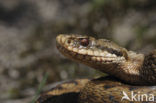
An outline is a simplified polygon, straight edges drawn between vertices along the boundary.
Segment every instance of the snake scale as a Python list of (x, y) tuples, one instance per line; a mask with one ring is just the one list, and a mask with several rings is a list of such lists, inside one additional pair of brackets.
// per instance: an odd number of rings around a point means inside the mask
[[(154, 97), (156, 96), (156, 50), (154, 50), (147, 55), (130, 51), (118, 45), (111, 41), (104, 39), (97, 39), (93, 37), (89, 36), (75, 35), (70, 35), (60, 34), (56, 39), (57, 43), (57, 47), (60, 52), (67, 57), (77, 62), (82, 63), (102, 72), (109, 74), (109, 76), (90, 80), (88, 79), (79, 79), (62, 83), (58, 85), (54, 88), (41, 94), (36, 103), (122, 103), (146, 103), (150, 102), (151, 103), (155, 103), (156, 101)], [(136, 95), (132, 95), (133, 92)], [(152, 98), (152, 94), (154, 95)]]

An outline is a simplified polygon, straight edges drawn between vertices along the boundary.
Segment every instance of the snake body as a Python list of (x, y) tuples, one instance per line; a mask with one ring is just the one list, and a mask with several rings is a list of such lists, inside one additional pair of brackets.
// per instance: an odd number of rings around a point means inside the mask
[[(153, 50), (150, 54), (146, 55), (132, 51), (128, 51), (128, 50), (120, 46), (119, 46), (113, 42), (105, 39), (97, 39), (93, 37), (88, 36), (76, 35), (68, 35), (60, 34), (56, 39), (57, 43), (57, 47), (60, 52), (67, 57), (73, 60), (87, 65), (95, 69), (108, 74), (111, 76), (107, 77), (104, 77), (96, 79), (91, 80), (87, 80), (83, 83), (75, 82), (76, 84), (80, 85), (78, 89), (76, 85), (73, 87), (58, 89), (57, 87), (52, 90), (49, 91), (44, 93), (44, 95), (41, 95), (37, 102), (40, 103), (63, 103), (65, 102), (61, 102), (49, 101), (49, 97), (50, 99), (57, 95), (58, 97), (61, 94), (73, 93), (74, 91), (78, 93), (75, 99), (76, 101), (70, 103), (120, 103), (122, 98), (123, 92), (130, 96), (132, 91), (139, 94), (138, 98), (134, 101), (140, 103), (141, 101), (139, 96), (143, 93), (144, 94), (148, 94), (149, 97), (151, 92), (152, 93), (156, 95), (156, 50)], [(131, 101), (125, 98), (124, 103), (128, 103)], [(142, 103), (147, 102), (146, 97), (144, 97)], [(62, 87), (63, 83), (58, 86)], [(49, 102), (45, 102), (45, 100), (47, 101)], [(131, 103), (133, 103), (132, 100)], [(82, 81), (84, 80), (79, 80)]]

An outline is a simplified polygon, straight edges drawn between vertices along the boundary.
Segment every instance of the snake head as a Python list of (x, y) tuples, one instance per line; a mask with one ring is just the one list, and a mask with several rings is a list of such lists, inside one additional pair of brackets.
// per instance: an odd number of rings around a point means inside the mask
[(59, 50), (61, 52), (66, 56), (72, 59), (83, 63), (86, 64), (92, 65), (92, 64), (96, 65), (101, 64), (109, 64), (122, 62), (128, 59), (127, 52), (128, 51), (124, 48), (122, 48), (113, 42), (110, 41), (105, 39), (97, 39), (93, 37), (89, 36), (75, 35), (68, 35), (60, 34), (56, 39), (57, 43), (57, 47)]
[[(119, 46), (115, 43), (111, 41), (104, 39), (97, 39), (93, 37), (89, 36), (77, 35), (71, 35), (59, 34), (56, 39), (57, 43), (57, 47), (60, 52), (71, 59), (87, 65), (103, 72), (118, 78), (121, 80), (125, 81), (126, 83), (129, 82), (133, 84), (151, 84), (155, 83), (155, 76), (152, 76), (155, 74), (156, 68), (155, 70), (156, 65), (155, 64), (156, 50), (153, 51), (153, 52), (146, 56), (144, 54), (138, 53), (131, 51), (126, 50), (126, 49)], [(154, 73), (153, 74), (153, 75), (150, 74)]]

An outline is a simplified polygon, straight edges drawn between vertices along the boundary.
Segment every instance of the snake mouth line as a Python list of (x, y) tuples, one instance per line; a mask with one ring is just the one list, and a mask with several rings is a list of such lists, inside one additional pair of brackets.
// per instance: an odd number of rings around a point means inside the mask
[(66, 47), (63, 46), (58, 43), (57, 42), (57, 47), (60, 52), (64, 55), (71, 58), (72, 60), (81, 61), (79, 62), (83, 61), (91, 63), (102, 64), (100, 63), (104, 64), (111, 63), (118, 61), (121, 61), (125, 58), (120, 58), (118, 59), (115, 57), (102, 56), (90, 55), (86, 53), (87, 54), (82, 54), (79, 52), (77, 51), (76, 53), (71, 47), (70, 50)]

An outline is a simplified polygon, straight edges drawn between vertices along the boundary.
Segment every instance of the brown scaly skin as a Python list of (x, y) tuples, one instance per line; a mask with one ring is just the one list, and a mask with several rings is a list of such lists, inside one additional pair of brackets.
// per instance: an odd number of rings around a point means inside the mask
[[(156, 85), (156, 50), (155, 50), (148, 55), (146, 56), (143, 54), (138, 54), (132, 51), (129, 51), (124, 48), (123, 48), (108, 40), (102, 39), (96, 39), (92, 37), (87, 36), (75, 35), (62, 35), (64, 34), (57, 36), (57, 47), (60, 52), (69, 58), (73, 60), (87, 65), (110, 75), (118, 79), (114, 81), (114, 79), (106, 78), (92, 80), (85, 85), (84, 87), (79, 88), (80, 94), (79, 96), (78, 94), (79, 100), (78, 98), (79, 103), (111, 103), (117, 103), (121, 101), (122, 93), (123, 90), (127, 92), (129, 94), (132, 90), (136, 92), (141, 92), (149, 94), (150, 93), (155, 93), (156, 88), (154, 85)], [(41, 103), (56, 103), (54, 102), (38, 102)], [(124, 103), (129, 103), (128, 101), (124, 101)], [(148, 85), (152, 85), (154, 86), (146, 86)], [(53, 90), (51, 92), (55, 93)], [(39, 97), (42, 98), (42, 95)], [(74, 86), (72, 89), (74, 90)], [(46, 94), (49, 92), (45, 93)]]
[[(140, 86), (128, 85), (110, 78), (98, 78), (100, 79), (96, 79), (92, 80), (84, 86), (85, 87), (81, 89), (78, 101), (78, 103), (155, 103), (156, 102), (151, 101), (148, 102), (149, 98), (151, 94), (156, 95), (156, 86)], [(131, 102), (129, 100), (125, 99), (122, 100), (123, 94), (123, 90), (126, 93), (131, 100)], [(145, 96), (142, 101), (140, 98), (140, 100), (138, 99), (139, 95), (143, 95), (141, 94), (147, 94), (149, 97), (147, 97), (147, 102), (146, 102), (146, 98)], [(138, 94), (134, 97), (138, 100), (136, 102), (133, 98), (133, 102), (132, 99), (132, 98), (131, 94), (133, 90), (134, 94)], [(154, 100), (155, 101), (156, 101), (156, 99)]]
[(55, 87), (50, 90), (46, 91), (47, 92), (42, 93), (36, 102), (37, 103), (78, 103), (78, 96), (80, 91), (86, 84), (87, 82), (88, 84), (89, 79), (75, 79), (77, 80), (73, 80), (69, 81), (59, 84)]
[(87, 65), (108, 74), (117, 78), (127, 83), (135, 85), (156, 85), (156, 50), (155, 50), (148, 55), (146, 56), (143, 54), (138, 54), (132, 51), (129, 51), (108, 40), (104, 39), (96, 39), (92, 37), (87, 36), (75, 35), (59, 35), (57, 38), (57, 47), (61, 53), (73, 60), (74, 60)]

